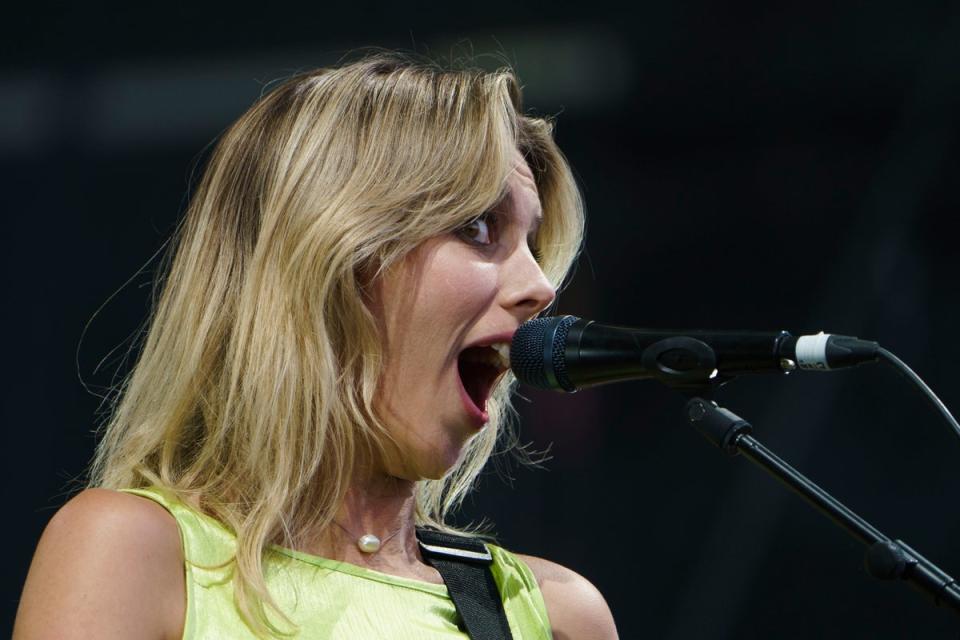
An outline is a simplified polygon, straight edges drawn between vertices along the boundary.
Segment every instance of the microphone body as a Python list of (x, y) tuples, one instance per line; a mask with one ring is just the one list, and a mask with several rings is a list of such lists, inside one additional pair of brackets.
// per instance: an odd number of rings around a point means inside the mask
[(796, 369), (828, 370), (877, 360), (877, 343), (851, 337), (823, 334), (796, 337), (787, 332), (693, 331), (654, 330), (606, 325), (570, 316), (534, 319), (522, 325), (516, 332), (511, 347), (511, 367), (520, 381), (534, 386), (571, 392), (581, 388), (626, 380), (654, 379), (675, 387), (695, 388), (748, 373), (786, 373)]

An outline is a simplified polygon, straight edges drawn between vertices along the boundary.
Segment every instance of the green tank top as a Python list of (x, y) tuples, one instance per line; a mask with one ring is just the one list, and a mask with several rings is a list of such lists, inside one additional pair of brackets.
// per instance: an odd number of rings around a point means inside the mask
[[(457, 626), (459, 616), (445, 586), (391, 575), (354, 565), (274, 546), (265, 557), (264, 572), (268, 588), (280, 608), (298, 627), (297, 640), (342, 639), (443, 640), (468, 638)], [(255, 637), (243, 622), (234, 605), (230, 563), (235, 551), (236, 537), (219, 522), (179, 501), (173, 493), (155, 488), (124, 490), (154, 501), (171, 513), (178, 523), (185, 557), (186, 612), (183, 640), (222, 638), (237, 640)], [(493, 560), (492, 571), (502, 597), (507, 618), (514, 640), (549, 640), (552, 636), (544, 602), (536, 581), (528, 566), (516, 556), (497, 546), (488, 544)]]

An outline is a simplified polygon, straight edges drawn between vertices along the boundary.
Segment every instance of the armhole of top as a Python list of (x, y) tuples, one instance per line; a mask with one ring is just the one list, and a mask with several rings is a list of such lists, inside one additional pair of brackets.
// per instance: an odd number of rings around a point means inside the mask
[(118, 491), (150, 500), (165, 509), (176, 522), (180, 537), (183, 559), (185, 594), (185, 617), (183, 627), (182, 640), (188, 640), (193, 637), (194, 615), (193, 609), (194, 597), (194, 583), (190, 558), (191, 554), (187, 536), (183, 529), (183, 524), (174, 510), (171, 500), (161, 492), (151, 488), (139, 489), (126, 488)]
[(547, 638), (553, 638), (552, 627), (544, 598), (538, 582), (534, 573), (523, 559), (501, 547), (488, 543), (487, 545), (495, 559), (495, 566), (499, 565), (501, 572), (508, 567), (513, 567), (525, 585), (530, 595), (529, 600), (536, 614), (543, 622), (546, 628)]

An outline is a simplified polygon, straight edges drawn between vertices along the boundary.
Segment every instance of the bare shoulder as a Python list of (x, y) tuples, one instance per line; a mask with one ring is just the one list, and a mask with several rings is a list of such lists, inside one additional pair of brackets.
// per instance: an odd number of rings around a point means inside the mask
[(610, 640), (618, 638), (615, 624), (608, 605), (599, 590), (587, 579), (570, 569), (548, 560), (532, 556), (518, 555), (530, 568), (536, 578), (545, 601), (555, 640), (577, 640), (582, 638), (593, 640)]
[(14, 631), (14, 640), (30, 640), (42, 638), (82, 639), (91, 638), (158, 638), (181, 637), (185, 607), (184, 566), (178, 527), (172, 516), (158, 504), (134, 495), (103, 489), (89, 489), (75, 496), (55, 514), (42, 535), (29, 570), (18, 610)]

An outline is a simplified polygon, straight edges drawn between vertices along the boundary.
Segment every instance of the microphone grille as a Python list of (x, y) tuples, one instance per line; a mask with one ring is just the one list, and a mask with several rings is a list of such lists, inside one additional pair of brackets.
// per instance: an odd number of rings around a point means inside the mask
[(521, 325), (513, 336), (510, 354), (511, 367), (517, 379), (526, 384), (540, 388), (549, 389), (561, 388), (567, 391), (574, 391), (575, 387), (571, 385), (567, 377), (565, 358), (566, 339), (570, 326), (579, 319), (574, 316), (536, 318)]

